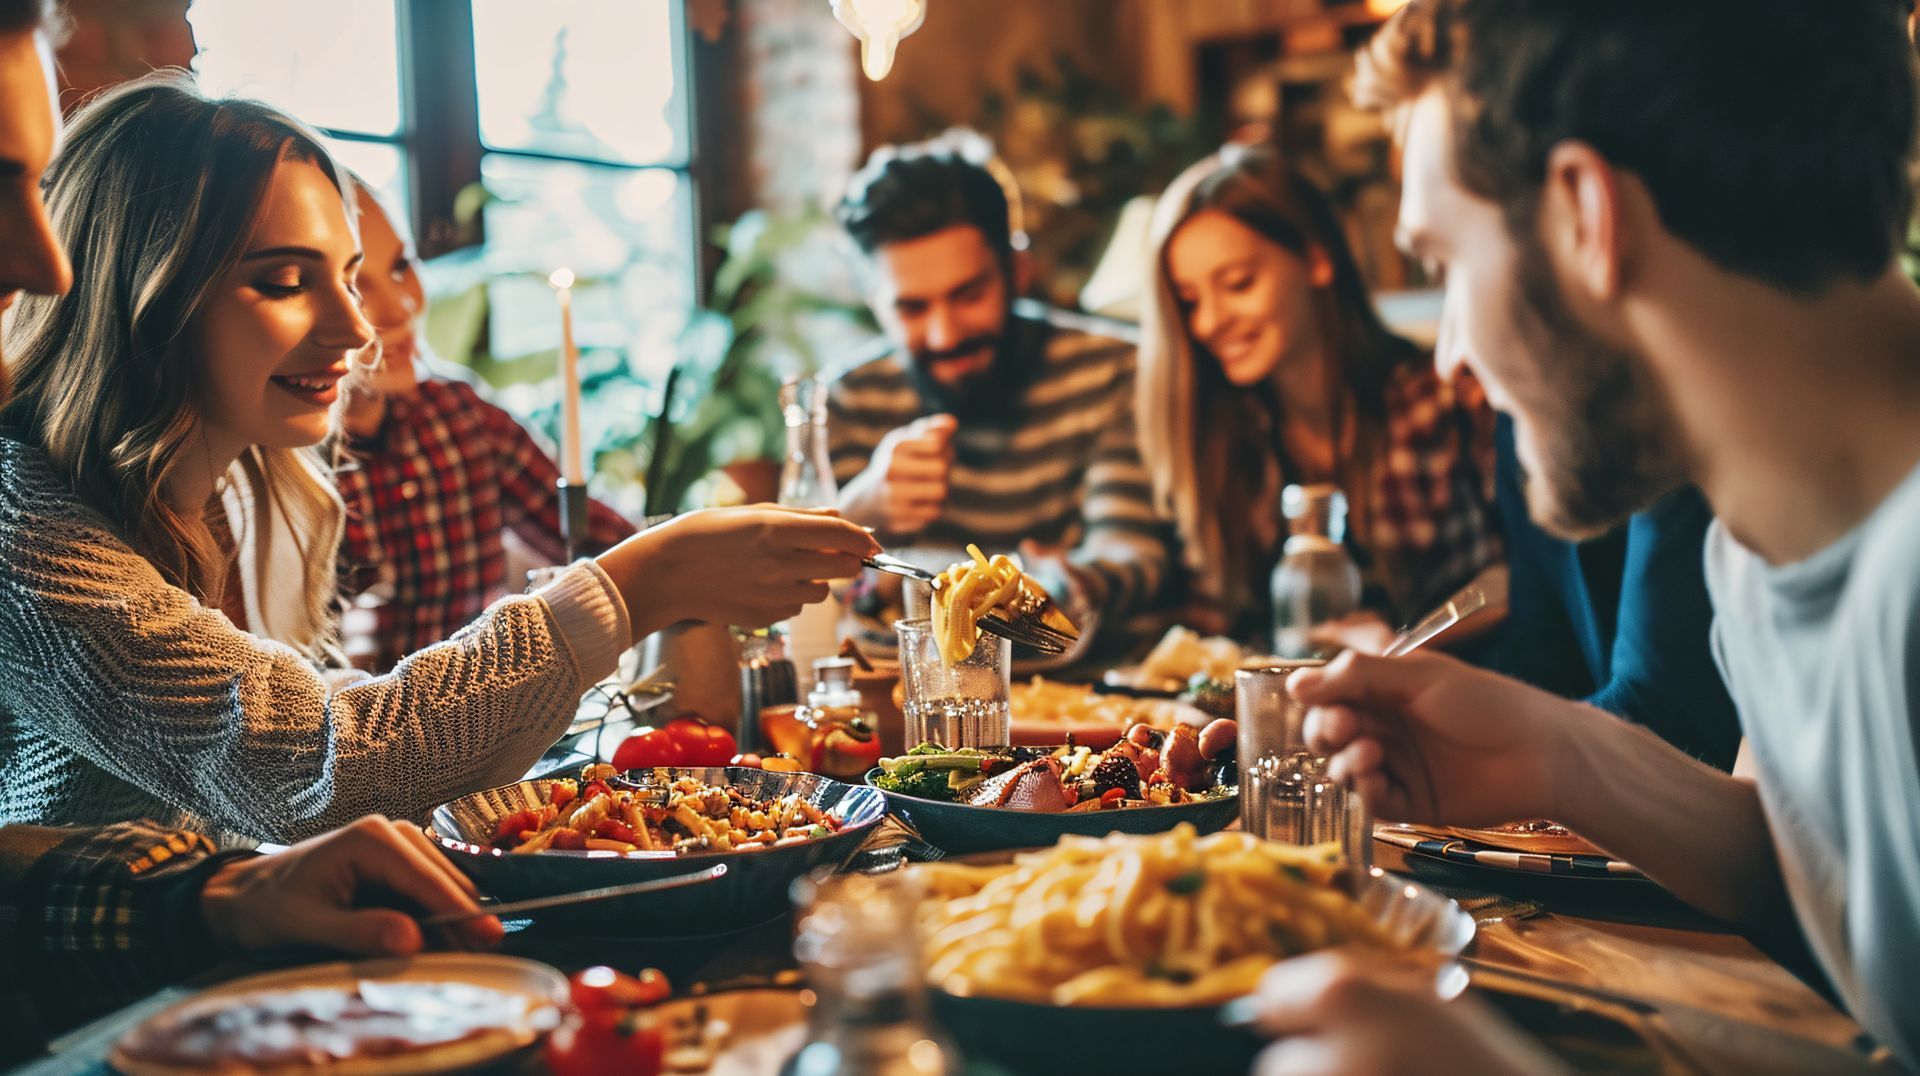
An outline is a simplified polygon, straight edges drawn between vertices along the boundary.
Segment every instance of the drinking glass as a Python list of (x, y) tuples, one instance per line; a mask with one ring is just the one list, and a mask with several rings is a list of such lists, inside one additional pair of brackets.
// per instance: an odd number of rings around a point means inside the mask
[(807, 1041), (786, 1070), (794, 1076), (957, 1076), (963, 1065), (957, 1049), (933, 1021), (929, 1012), (916, 910), (924, 892), (915, 877), (902, 870), (884, 874), (838, 874), (825, 869), (798, 879), (791, 888), (798, 912), (795, 952), (815, 997)]
[(1371, 847), (1370, 819), (1363, 803), (1352, 790), (1331, 780), (1327, 773), (1327, 759), (1316, 755), (1306, 746), (1303, 728), (1306, 710), (1287, 688), (1287, 679), (1298, 669), (1325, 665), (1322, 659), (1272, 660), (1245, 663), (1235, 674), (1242, 829), (1260, 838), (1305, 845), (1340, 841), (1361, 868), (1370, 865)]
[(896, 622), (903, 690), (904, 742), (908, 747), (930, 741), (951, 748), (974, 748), (1006, 745), (1010, 739), (1010, 700), (1011, 646), (1001, 637), (982, 633), (971, 655), (951, 665), (944, 661), (935, 640), (931, 618)]

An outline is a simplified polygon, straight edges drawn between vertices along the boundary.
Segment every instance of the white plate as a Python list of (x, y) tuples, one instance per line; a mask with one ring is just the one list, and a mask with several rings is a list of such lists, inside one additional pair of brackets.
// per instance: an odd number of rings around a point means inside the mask
[[(567, 979), (548, 965), (518, 958), (488, 954), (442, 953), (417, 956), (319, 964), (253, 975), (211, 987), (148, 1018), (121, 1041), (154, 1023), (193, 1010), (219, 1007), (223, 1000), (269, 992), (332, 987), (352, 990), (358, 983), (456, 982), (522, 996), (551, 1013), (544, 1025), (551, 1028), (568, 996)], [(538, 1036), (531, 1042), (481, 1044), (464, 1042), (409, 1057), (377, 1058), (315, 1070), (358, 1076), (405, 1073), (412, 1076), (463, 1071), (500, 1060), (538, 1044)], [(140, 1076), (150, 1073), (182, 1073), (199, 1070), (147, 1064), (133, 1060), (117, 1044), (109, 1059), (114, 1071)]]

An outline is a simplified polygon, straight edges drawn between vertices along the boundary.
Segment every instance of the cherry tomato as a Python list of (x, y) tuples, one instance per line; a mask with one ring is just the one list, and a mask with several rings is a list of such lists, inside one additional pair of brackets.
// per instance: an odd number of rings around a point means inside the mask
[(729, 761), (730, 766), (759, 769), (762, 765), (761, 756), (755, 753), (741, 753), (733, 756)]
[(662, 1071), (665, 1048), (664, 1033), (647, 1014), (637, 1010), (613, 1010), (618, 1015), (607, 1021), (563, 1025), (549, 1036), (545, 1050), (546, 1065), (553, 1076), (606, 1076), (613, 1073), (656, 1076)]
[(648, 968), (641, 971), (638, 976), (626, 974), (608, 966), (594, 966), (576, 973), (570, 978), (569, 995), (574, 1006), (585, 1016), (607, 1011), (649, 1006), (665, 1000), (671, 993), (670, 983), (658, 969)]
[(562, 828), (556, 832), (549, 846), (557, 850), (583, 850), (585, 846), (585, 836), (578, 831), (568, 828)]
[(665, 730), (681, 748), (682, 754), (681, 764), (689, 766), (724, 766), (738, 748), (732, 735), (725, 729), (693, 717), (682, 717), (667, 723)]
[(704, 756), (706, 765), (717, 766), (725, 766), (738, 750), (738, 746), (733, 735), (724, 728), (717, 725), (707, 726), (705, 751)]
[(549, 803), (557, 809), (563, 808), (577, 797), (579, 791), (577, 783), (571, 780), (556, 780), (549, 788)]
[(685, 765), (680, 745), (665, 729), (645, 728), (625, 739), (614, 752), (612, 763), (616, 769), (623, 771), (661, 766)]

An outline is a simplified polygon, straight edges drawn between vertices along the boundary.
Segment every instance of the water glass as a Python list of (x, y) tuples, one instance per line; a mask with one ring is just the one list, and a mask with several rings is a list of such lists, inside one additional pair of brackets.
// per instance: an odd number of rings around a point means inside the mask
[(929, 1013), (916, 911), (924, 893), (915, 876), (903, 871), (880, 874), (840, 874), (824, 869), (796, 880), (791, 890), (797, 907), (796, 954), (815, 997), (807, 1040), (786, 1070), (794, 1076), (957, 1076), (963, 1066), (959, 1053)]
[(1324, 659), (1262, 661), (1243, 665), (1235, 674), (1242, 829), (1260, 838), (1305, 845), (1339, 841), (1366, 867), (1371, 853), (1370, 819), (1362, 800), (1348, 788), (1331, 780), (1327, 773), (1327, 760), (1307, 748), (1303, 729), (1306, 710), (1287, 689), (1286, 680), (1298, 669), (1325, 665)]
[(908, 747), (930, 741), (951, 748), (974, 748), (1006, 745), (1010, 739), (1010, 694), (1011, 646), (1002, 638), (983, 632), (969, 657), (950, 665), (941, 657), (930, 618), (896, 622), (903, 692), (904, 742)]

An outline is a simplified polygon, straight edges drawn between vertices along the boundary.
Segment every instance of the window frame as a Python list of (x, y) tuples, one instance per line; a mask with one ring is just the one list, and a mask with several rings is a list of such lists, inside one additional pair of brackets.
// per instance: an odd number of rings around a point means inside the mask
[(401, 105), (401, 131), (390, 137), (347, 131), (325, 131), (331, 138), (396, 145), (401, 150), (409, 195), (410, 220), (422, 257), (434, 257), (484, 242), (484, 224), (479, 219), (464, 227), (455, 223), (455, 207), (461, 191), (482, 179), (482, 159), (488, 155), (566, 163), (618, 172), (667, 171), (684, 184), (691, 210), (683, 222), (688, 250), (693, 253), (691, 290), (697, 301), (703, 301), (712, 259), (701, 238), (708, 232), (707, 203), (702, 194), (705, 117), (701, 88), (712, 81), (703, 77), (702, 49), (689, 37), (684, 0), (657, 0), (668, 4), (676, 58), (680, 71), (679, 91), (687, 102), (685, 159), (678, 163), (636, 164), (522, 149), (489, 147), (483, 140), (480, 127), (472, 1), (395, 0)]

